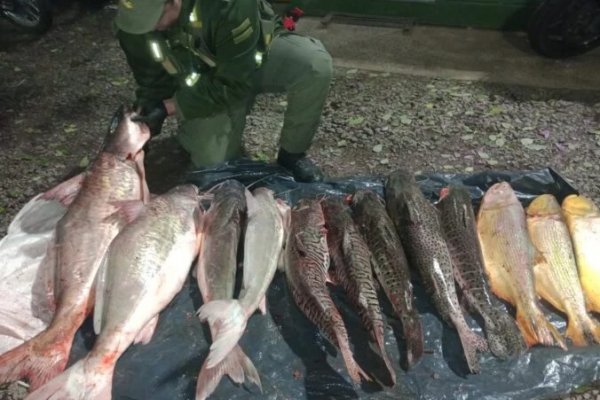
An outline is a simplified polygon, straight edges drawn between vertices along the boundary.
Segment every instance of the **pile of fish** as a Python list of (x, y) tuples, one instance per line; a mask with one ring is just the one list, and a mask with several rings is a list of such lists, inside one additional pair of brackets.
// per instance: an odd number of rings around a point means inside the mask
[[(267, 314), (266, 293), (278, 269), (284, 274), (292, 298), (300, 310), (340, 352), (353, 382), (376, 381), (391, 387), (396, 383), (395, 362), (388, 354), (384, 338), (386, 321), (378, 295), (382, 292), (402, 326), (406, 349), (403, 368), (411, 369), (425, 354), (423, 326), (414, 302), (411, 273), (420, 279), (441, 319), (458, 332), (469, 371), (476, 374), (480, 370), (478, 353), (489, 351), (501, 360), (516, 357), (535, 344), (566, 346), (566, 340), (546, 318), (539, 303), (541, 298), (568, 317), (566, 336), (577, 347), (600, 341), (600, 325), (588, 312), (600, 312), (600, 264), (597, 256), (600, 243), (600, 210), (585, 196), (568, 196), (561, 205), (552, 195), (540, 195), (525, 210), (508, 183), (496, 183), (486, 192), (476, 215), (468, 191), (459, 185), (443, 189), (436, 205), (424, 196), (411, 172), (395, 171), (386, 179), (384, 198), (370, 190), (358, 190), (346, 198), (331, 196), (301, 199), (291, 208), (266, 186), (251, 190), (235, 180), (226, 180), (201, 193), (195, 185), (182, 184), (159, 196), (150, 195), (145, 181), (143, 148), (150, 135), (146, 125), (132, 122), (133, 112), (123, 110), (119, 123), (109, 135), (103, 149), (88, 171), (63, 183), (43, 195), (59, 201), (69, 208), (56, 227), (54, 246), (49, 248), (45, 264), (49, 273), (46, 282), (47, 302), (54, 315), (49, 327), (30, 340), (0, 356), (0, 382), (28, 379), (31, 391), (27, 399), (111, 399), (113, 374), (119, 357), (133, 344), (151, 342), (160, 314), (182, 289), (191, 270), (204, 301), (198, 312), (199, 322), (207, 322), (212, 343), (198, 375), (195, 399), (209, 398), (225, 375), (238, 385), (249, 381), (262, 390), (260, 373), (238, 343), (254, 313)], [(387, 373), (387, 377), (374, 376), (355, 361), (345, 323), (330, 291), (337, 285), (357, 315)], [(91, 314), (97, 338), (88, 354), (65, 370), (75, 333)], [(466, 311), (480, 315), (486, 337), (472, 331), (465, 319)], [(500, 299), (514, 306), (517, 315), (513, 319)], [(242, 283), (240, 293), (234, 293), (239, 279)], [(244, 267), (237, 267), (240, 253)]]

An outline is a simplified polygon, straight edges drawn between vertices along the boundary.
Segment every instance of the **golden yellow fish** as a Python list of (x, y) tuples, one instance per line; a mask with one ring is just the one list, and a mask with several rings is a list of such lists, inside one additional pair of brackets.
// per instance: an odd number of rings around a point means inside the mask
[(537, 294), (568, 316), (568, 325), (566, 334), (576, 346), (583, 346), (595, 342), (600, 343), (600, 325), (587, 312), (583, 293), (579, 279), (571, 238), (566, 224), (562, 216), (560, 205), (554, 196), (549, 194), (544, 194), (534, 199), (527, 209), (527, 223), (530, 237), (535, 247), (545, 261), (537, 263), (534, 268), (534, 280)]
[(583, 196), (570, 195), (563, 201), (562, 206), (563, 213), (573, 242), (580, 280), (586, 300), (588, 310), (600, 312), (600, 210), (590, 199)]
[(541, 257), (536, 251), (528, 235), (525, 211), (508, 182), (502, 182), (494, 185), (487, 190), (484, 196), (478, 213), (477, 230), (482, 249), (484, 265), (492, 291), (499, 297), (515, 306), (517, 324), (529, 348), (539, 343), (546, 346), (557, 345), (566, 350), (565, 340), (549, 321), (539, 307), (534, 285), (533, 268)]

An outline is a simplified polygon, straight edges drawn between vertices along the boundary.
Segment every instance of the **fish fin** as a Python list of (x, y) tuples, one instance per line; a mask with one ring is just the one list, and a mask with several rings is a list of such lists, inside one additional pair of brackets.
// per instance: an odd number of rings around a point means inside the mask
[(147, 184), (144, 163), (144, 151), (142, 150), (136, 154), (134, 159), (139, 178), (140, 178), (141, 190), (142, 197), (141, 200), (143, 204), (147, 204), (150, 201), (151, 195)]
[(29, 382), (31, 390), (35, 390), (62, 372), (66, 367), (71, 349), (74, 332), (65, 332), (66, 327), (57, 324), (55, 328), (46, 330), (42, 332), (30, 340), (0, 356), (0, 383), (5, 383), (23, 378), (27, 378)]
[(337, 279), (333, 270), (329, 270), (331, 271), (328, 271), (325, 277), (326, 281), (326, 283), (329, 283), (335, 286), (339, 285), (338, 284)]
[(600, 343), (600, 324), (587, 314), (578, 316), (577, 319), (569, 318), (566, 336), (570, 338), (575, 346), (584, 346), (595, 343)]
[(267, 313), (267, 302), (266, 295), (265, 295), (260, 302), (258, 307), (262, 315), (266, 315)]
[(104, 318), (104, 311), (105, 291), (106, 281), (108, 270), (108, 257), (109, 250), (104, 254), (95, 278), (95, 300), (93, 314), (93, 321), (94, 331), (96, 335), (100, 334)]
[(424, 339), (422, 323), (418, 313), (415, 312), (410, 315), (401, 315), (402, 327), (407, 350), (406, 353), (406, 369), (409, 369), (417, 363), (422, 357), (424, 350)]
[(383, 332), (383, 328), (380, 332), (382, 334), (378, 335), (376, 333), (376, 353), (381, 357), (385, 364), (387, 369), (393, 386), (396, 384), (396, 376), (395, 371), (389, 358), (386, 351)]
[(122, 217), (128, 224), (134, 221), (140, 214), (144, 208), (144, 202), (141, 200), (127, 200), (125, 201), (118, 201), (110, 202), (110, 204), (118, 208), (118, 212)]
[(526, 348), (523, 338), (513, 318), (507, 313), (498, 309), (490, 318), (485, 319), (485, 330), (490, 350), (493, 355), (502, 360), (506, 360), (523, 353)]
[(480, 369), (479, 360), (477, 354), (479, 352), (485, 352), (489, 350), (486, 340), (471, 330), (465, 322), (464, 327), (455, 325), (463, 348), (463, 352), (465, 356), (469, 369), (473, 373), (479, 373)]
[(203, 400), (209, 397), (214, 391), (218, 385), (223, 375), (228, 375), (232, 381), (238, 384), (244, 383), (246, 379), (258, 386), (262, 394), (262, 387), (259, 375), (251, 360), (247, 357), (239, 346), (236, 346), (227, 356), (223, 361), (213, 368), (207, 368), (207, 362), (204, 363), (198, 377), (196, 388), (196, 400)]
[(158, 315), (156, 315), (139, 331), (134, 340), (134, 344), (140, 343), (144, 345), (148, 344), (151, 340), (153, 336), (157, 326), (158, 322)]
[(523, 336), (528, 347), (531, 347), (539, 343), (546, 346), (551, 346), (556, 345), (567, 351), (567, 348), (564, 340), (556, 328), (547, 320), (545, 316), (539, 308), (532, 309), (532, 310), (527, 316), (518, 306), (516, 318), (518, 327), (520, 328)]
[(355, 383), (360, 383), (361, 379), (364, 381), (368, 382), (372, 381), (368, 374), (358, 365), (353, 355), (348, 343), (347, 338), (339, 336), (342, 334), (337, 334), (337, 340), (342, 357), (344, 360), (346, 367), (351, 378)]
[(254, 197), (252, 193), (247, 189), (245, 189), (246, 205), (247, 211), (247, 215), (248, 219), (249, 219), (259, 211), (259, 207), (257, 201)]
[(210, 325), (216, 329), (214, 336), (216, 338), (211, 345), (209, 354), (207, 360), (207, 368), (213, 368), (224, 359), (231, 350), (235, 347), (242, 335), (246, 327), (247, 319), (244, 310), (238, 300), (215, 300), (205, 304), (199, 309), (198, 314), (201, 321), (208, 321)]
[(79, 192), (86, 176), (86, 173), (81, 173), (59, 184), (53, 188), (45, 192), (41, 197), (41, 199), (50, 200), (54, 200), (58, 201), (67, 208), (71, 204)]
[(32, 392), (26, 397), (26, 400), (45, 400), (49, 399), (72, 400), (86, 399), (105, 400), (110, 400), (112, 395), (112, 384), (114, 369), (114, 364), (107, 368), (92, 367), (88, 366), (88, 359), (84, 358), (76, 363), (65, 371), (43, 386)]

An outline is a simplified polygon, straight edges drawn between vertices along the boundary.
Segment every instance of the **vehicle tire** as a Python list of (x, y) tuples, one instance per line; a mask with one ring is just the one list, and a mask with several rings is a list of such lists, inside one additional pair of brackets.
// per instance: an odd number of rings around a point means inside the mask
[(600, 44), (600, 0), (543, 0), (531, 16), (528, 27), (528, 36), (532, 48), (541, 55), (551, 58), (565, 58), (575, 56), (587, 52)]
[(13, 11), (8, 11), (4, 14), (12, 23), (31, 33), (42, 34), (48, 31), (52, 24), (53, 17), (52, 8), (49, 0), (14, 0), (15, 8)]

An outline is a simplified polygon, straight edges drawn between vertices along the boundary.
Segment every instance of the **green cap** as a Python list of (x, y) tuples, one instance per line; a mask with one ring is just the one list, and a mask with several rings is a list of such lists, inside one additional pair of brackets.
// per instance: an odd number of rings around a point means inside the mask
[(115, 21), (118, 28), (127, 33), (134, 34), (144, 34), (153, 31), (162, 14), (166, 0), (118, 0), (118, 11)]

